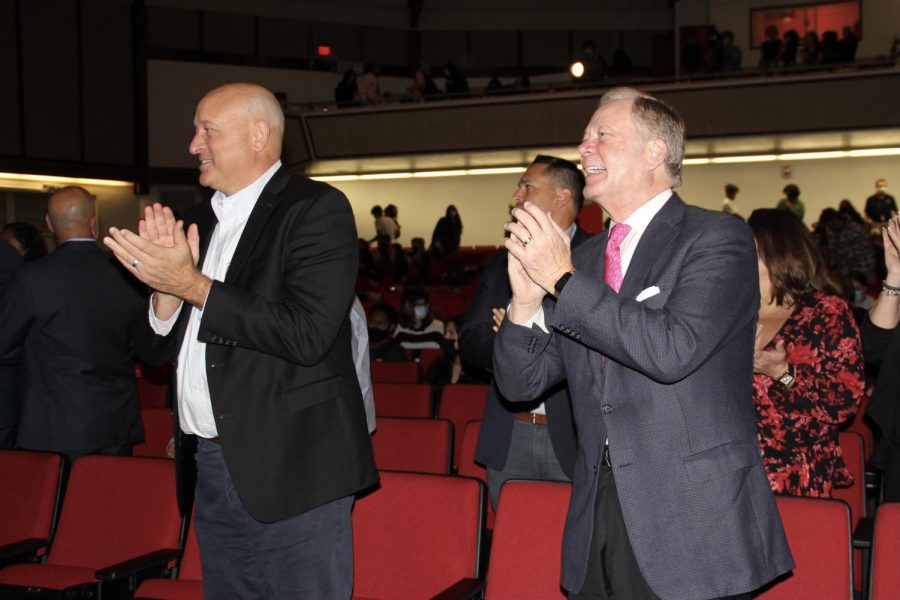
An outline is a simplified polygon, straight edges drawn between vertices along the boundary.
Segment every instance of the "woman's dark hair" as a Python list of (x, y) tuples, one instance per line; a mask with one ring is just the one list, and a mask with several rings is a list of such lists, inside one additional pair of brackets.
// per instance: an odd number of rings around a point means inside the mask
[(860, 224), (864, 224), (865, 222), (861, 215), (854, 207), (849, 199), (843, 199), (839, 204), (838, 212), (847, 219)]
[(12, 222), (3, 227), (2, 232), (11, 231), (13, 236), (25, 251), (23, 257), (26, 262), (40, 258), (47, 254), (47, 246), (42, 234), (36, 227), (30, 224), (22, 222)]
[[(827, 273), (824, 261), (810, 233), (804, 224), (791, 212), (778, 209), (757, 209), (750, 215), (748, 222), (755, 238), (759, 257), (768, 269), (772, 287), (772, 296), (779, 306), (794, 302), (801, 295), (814, 291), (819, 291), (833, 294), (837, 293), (837, 287)], [(770, 301), (763, 298), (763, 303)]]

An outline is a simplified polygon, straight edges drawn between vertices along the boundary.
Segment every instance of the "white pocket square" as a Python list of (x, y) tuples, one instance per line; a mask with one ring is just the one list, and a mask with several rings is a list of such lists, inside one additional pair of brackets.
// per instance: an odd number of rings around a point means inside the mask
[(636, 302), (641, 302), (660, 293), (660, 288), (656, 286), (652, 286), (645, 289), (638, 294), (636, 298)]

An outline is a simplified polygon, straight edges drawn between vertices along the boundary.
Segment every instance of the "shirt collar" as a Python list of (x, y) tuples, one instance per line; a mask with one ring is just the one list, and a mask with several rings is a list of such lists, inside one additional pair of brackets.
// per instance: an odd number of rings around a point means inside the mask
[(564, 231), (571, 240), (574, 236), (577, 230), (577, 224), (578, 223), (574, 222), (570, 225), (571, 226)]
[(221, 223), (246, 221), (266, 185), (282, 165), (279, 159), (259, 178), (244, 188), (229, 196), (217, 190), (211, 200), (211, 206), (219, 222)]
[[(653, 219), (673, 194), (672, 189), (667, 189), (649, 200), (629, 215), (623, 223), (632, 228), (628, 235), (640, 237)], [(612, 222), (611, 226), (616, 223)]]

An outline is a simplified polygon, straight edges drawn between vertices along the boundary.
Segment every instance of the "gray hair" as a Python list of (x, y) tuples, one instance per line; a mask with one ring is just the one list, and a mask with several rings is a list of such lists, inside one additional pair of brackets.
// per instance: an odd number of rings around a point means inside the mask
[(672, 180), (672, 188), (680, 187), (682, 176), (682, 163), (684, 156), (684, 140), (685, 128), (684, 121), (676, 111), (663, 101), (636, 89), (627, 87), (617, 87), (605, 92), (600, 101), (600, 106), (616, 101), (632, 101), (631, 116), (633, 124), (645, 140), (659, 139), (666, 145), (666, 170)]

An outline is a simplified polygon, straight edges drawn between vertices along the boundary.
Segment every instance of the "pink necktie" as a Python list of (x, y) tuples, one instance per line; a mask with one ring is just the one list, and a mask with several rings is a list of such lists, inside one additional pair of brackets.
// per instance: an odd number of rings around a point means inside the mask
[(623, 224), (615, 224), (610, 231), (609, 237), (605, 251), (604, 281), (618, 293), (623, 282), (623, 277), (620, 247), (622, 242), (631, 230), (630, 226)]

